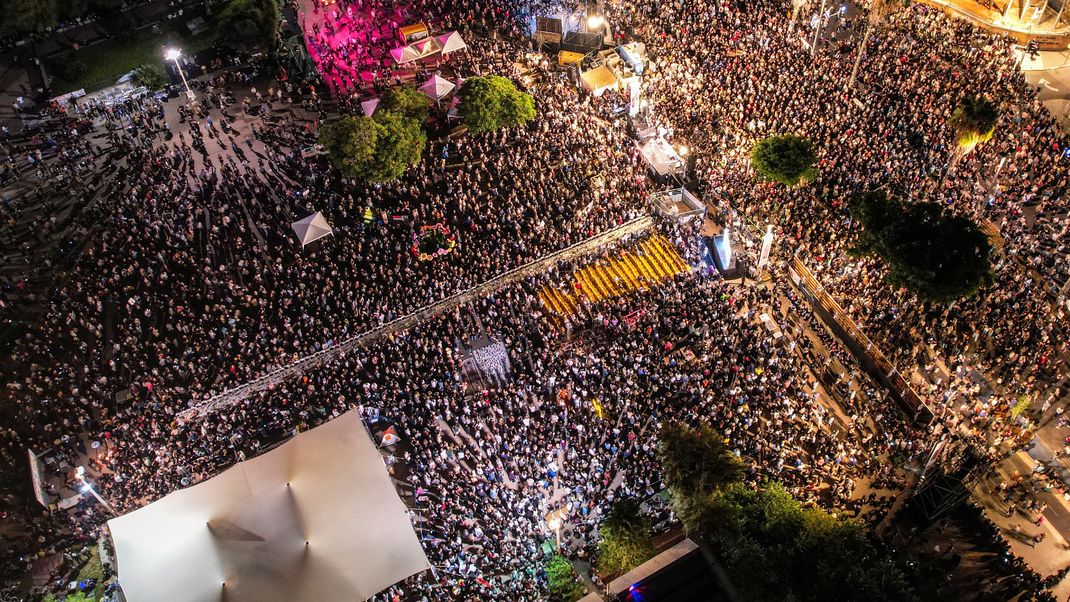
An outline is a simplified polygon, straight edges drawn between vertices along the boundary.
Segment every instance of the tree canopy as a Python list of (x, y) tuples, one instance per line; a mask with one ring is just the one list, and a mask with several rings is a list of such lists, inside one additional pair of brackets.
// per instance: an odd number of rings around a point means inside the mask
[(391, 181), (398, 178), (410, 167), (418, 163), (426, 146), (426, 135), (417, 122), (389, 111), (377, 111), (374, 118), (366, 117), (347, 117), (321, 128), (319, 139), (335, 167), (346, 177), (359, 177), (375, 182)]
[(639, 505), (634, 499), (626, 498), (616, 502), (607, 514), (599, 529), (600, 541), (598, 547), (597, 568), (601, 573), (614, 575), (628, 571), (653, 557), (656, 552), (653, 542), (653, 529), (650, 520), (641, 513)]
[(722, 522), (716, 530), (707, 533), (741, 598), (756, 601), (795, 600), (801, 602), (871, 600), (908, 601), (916, 599), (905, 577), (889, 556), (873, 544), (861, 523), (837, 517), (817, 508), (805, 509), (780, 485), (775, 482), (757, 490), (738, 482), (711, 499), (712, 510)]
[(817, 171), (814, 167), (816, 160), (816, 153), (813, 143), (808, 139), (793, 135), (783, 135), (765, 138), (757, 142), (751, 151), (751, 164), (756, 173), (761, 179), (778, 182), (790, 186), (794, 186), (805, 180), (809, 181), (816, 177)]
[(430, 99), (411, 85), (391, 87), (381, 98), (378, 110), (390, 111), (416, 121), (420, 124), (424, 124), (428, 119), (430, 108)]
[(678, 422), (664, 424), (658, 436), (657, 456), (661, 464), (664, 483), (673, 495), (691, 497), (707, 495), (741, 479), (744, 472), (744, 464), (728, 448), (724, 438), (709, 425), (704, 424), (695, 429)]
[(134, 71), (134, 79), (140, 85), (144, 86), (150, 90), (158, 90), (167, 85), (168, 81), (166, 73), (158, 66), (154, 64), (140, 64)]
[(992, 249), (987, 237), (974, 222), (965, 217), (950, 213), (937, 203), (907, 203), (890, 199), (883, 192), (868, 192), (854, 197), (850, 211), (863, 228), (852, 251), (855, 256), (879, 256), (886, 268), (886, 279), (889, 284), (906, 288), (923, 300), (941, 303), (949, 303), (974, 294), (982, 287), (992, 281), (991, 256)]
[(1, 14), (6, 22), (17, 31), (39, 31), (56, 25), (58, 21), (58, 0), (6, 0)]
[(335, 167), (346, 177), (364, 177), (365, 171), (375, 154), (379, 136), (384, 127), (368, 117), (345, 117), (339, 121), (323, 125), (319, 132), (319, 142), (323, 146)]
[(460, 101), (459, 111), (469, 130), (476, 132), (491, 131), (524, 124), (535, 118), (536, 114), (533, 98), (528, 94), (518, 90), (512, 81), (504, 77), (491, 75), (473, 77), (466, 79), (459, 92)]
[(547, 586), (553, 599), (558, 602), (573, 602), (586, 594), (586, 588), (578, 580), (571, 562), (563, 556), (555, 554), (546, 565), (545, 570), (547, 581)]
[(419, 163), (428, 141), (420, 123), (388, 111), (377, 111), (373, 120), (384, 128), (378, 135), (375, 155), (365, 177), (372, 182), (390, 181), (398, 178), (410, 167)]
[(966, 96), (955, 109), (947, 124), (955, 131), (957, 145), (961, 153), (966, 154), (979, 144), (988, 141), (993, 136), (999, 117), (998, 108), (985, 96)]
[(215, 25), (217, 36), (221, 44), (236, 50), (253, 52), (273, 49), (276, 43), (281, 14), (277, 0), (230, 0), (217, 15)]

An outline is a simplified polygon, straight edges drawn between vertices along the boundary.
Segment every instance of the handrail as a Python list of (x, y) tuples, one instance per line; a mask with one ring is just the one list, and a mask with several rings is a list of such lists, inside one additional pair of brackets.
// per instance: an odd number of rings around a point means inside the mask
[(543, 272), (551, 266), (563, 260), (587, 253), (591, 249), (649, 229), (653, 224), (652, 217), (644, 215), (572, 245), (505, 272), (487, 281), (423, 307), (411, 313), (349, 338), (336, 345), (309, 354), (286, 365), (277, 367), (252, 380), (210, 398), (179, 413), (177, 417), (182, 422), (201, 417), (242, 400), (253, 393), (263, 390), (289, 377), (318, 366), (349, 350), (362, 346), (379, 338), (403, 331), (419, 322), (445, 313), (466, 303), (476, 296), (484, 296), (526, 277)]
[(792, 258), (791, 268), (799, 278), (802, 285), (812, 293), (815, 299), (836, 323), (846, 336), (853, 339), (860, 352), (877, 371), (877, 375), (896, 395), (905, 405), (915, 419), (929, 420), (933, 415), (932, 410), (894, 365), (857, 325), (854, 321), (839, 305), (797, 255)]

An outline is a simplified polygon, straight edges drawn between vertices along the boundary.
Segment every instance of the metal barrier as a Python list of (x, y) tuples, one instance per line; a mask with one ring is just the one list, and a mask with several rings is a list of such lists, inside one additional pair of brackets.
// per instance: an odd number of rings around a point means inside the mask
[(238, 402), (253, 394), (307, 370), (317, 367), (347, 351), (366, 345), (382, 337), (406, 330), (419, 322), (445, 313), (468, 302), (473, 298), (485, 296), (519, 280), (545, 271), (553, 265), (567, 259), (586, 254), (592, 249), (647, 230), (654, 224), (651, 216), (642, 216), (580, 242), (503, 273), (490, 280), (426, 306), (407, 315), (347, 339), (338, 344), (302, 357), (287, 365), (278, 367), (253, 380), (213, 397), (178, 414), (177, 418), (183, 422), (201, 417)]
[(889, 389), (915, 421), (926, 423), (930, 422), (934, 416), (931, 410), (906, 379), (876, 345), (861, 331), (850, 317), (838, 304), (803, 263), (799, 257), (794, 256), (790, 268), (796, 284), (807, 291), (815, 303), (815, 307), (830, 326), (837, 330), (844, 342), (875, 378)]

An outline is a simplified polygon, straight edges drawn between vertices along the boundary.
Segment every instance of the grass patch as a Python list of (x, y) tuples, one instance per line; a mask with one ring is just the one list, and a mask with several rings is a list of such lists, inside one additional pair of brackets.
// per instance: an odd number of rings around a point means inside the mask
[(59, 95), (83, 88), (89, 91), (110, 85), (124, 74), (143, 64), (154, 64), (164, 68), (163, 49), (170, 46), (181, 48), (184, 53), (193, 54), (211, 47), (215, 39), (207, 32), (196, 36), (184, 36), (172, 29), (157, 34), (145, 29), (123, 39), (115, 38), (60, 54), (45, 60), (46, 70), (53, 79), (51, 86), (53, 95)]
[(80, 581), (92, 578), (96, 580), (96, 584), (93, 594), (94, 600), (100, 600), (104, 593), (103, 572), (103, 568), (99, 554), (99, 546), (93, 544), (90, 548), (90, 555), (86, 562), (79, 571), (75, 580)]

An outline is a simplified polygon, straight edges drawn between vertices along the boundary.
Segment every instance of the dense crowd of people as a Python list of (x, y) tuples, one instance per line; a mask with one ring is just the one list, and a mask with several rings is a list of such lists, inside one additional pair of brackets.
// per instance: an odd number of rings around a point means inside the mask
[[(197, 80), (198, 106), (157, 97), (49, 108), (48, 130), (12, 142), (4, 177), (23, 192), (1, 208), (10, 219), (34, 203), (72, 205), (63, 222), (46, 213), (37, 218), (37, 237), (66, 236), (59, 250), (85, 249), (49, 290), (44, 313), (12, 346), (5, 383), (3, 455), (14, 466), (22, 449), (49, 450), (72, 465), (89, 460), (100, 492), (123, 512), (203, 480), (289, 434), (355, 407), (373, 408), (400, 427), (426, 549), (443, 580), (421, 575), (382, 595), (421, 592), (430, 598), (540, 599), (537, 557), (548, 511), (566, 509), (571, 550), (592, 547), (598, 518), (620, 495), (648, 499), (662, 489), (653, 453), (659, 423), (710, 420), (748, 462), (750, 479), (775, 478), (808, 503), (862, 512), (855, 484), (897, 485), (894, 467), (922, 453), (929, 435), (902, 421), (889, 399), (870, 385), (843, 395), (846, 426), (817, 397), (802, 327), (825, 331), (788, 288), (734, 286), (696, 271), (644, 291), (582, 307), (566, 322), (539, 303), (542, 286), (570, 287), (570, 263), (358, 352), (201, 419), (182, 424), (175, 415), (231, 387), (649, 212), (647, 195), (653, 186), (616, 109), (614, 93), (590, 99), (553, 62), (533, 56), (521, 33), (526, 12), (548, 7), (458, 0), (441, 4), (341, 3), (319, 11), (305, 36), (329, 86), (318, 91), (253, 68), (227, 70)], [(855, 38), (826, 43), (815, 59), (805, 52), (781, 2), (607, 6), (617, 37), (645, 42), (655, 66), (641, 90), (655, 121), (692, 148), (705, 198), (753, 224), (776, 224), (781, 255), (798, 252), (861, 325), (907, 373), (931, 360), (918, 350), (927, 345), (946, 360), (953, 376), (925, 391), (934, 405), (974, 401), (967, 375), (978, 367), (1007, 389), (978, 411), (990, 416), (1017, 393), (1060, 381), (1066, 369), (1058, 355), (1064, 313), (1052, 308), (1048, 291), (1067, 278), (1064, 138), (1017, 71), (1004, 41), (919, 6), (900, 10), (872, 35), (857, 88), (845, 92), (851, 63), (834, 54)], [(359, 100), (414, 73), (374, 49), (401, 17), (464, 33), (470, 52), (419, 69), (461, 78), (476, 73), (523, 74), (540, 114), (527, 128), (433, 140), (424, 159), (394, 183), (373, 185), (341, 177), (324, 158), (308, 153), (320, 125), (338, 111), (359, 113)], [(882, 283), (879, 263), (848, 257), (850, 195), (871, 185), (946, 203), (950, 209), (993, 221), (1003, 239), (994, 287), (949, 308), (922, 304)], [(807, 187), (755, 184), (747, 157), (754, 139), (785, 131), (806, 135), (820, 148), (820, 177)], [(984, 92), (999, 103), (1003, 116), (994, 139), (951, 167), (947, 119), (961, 95)], [(509, 348), (514, 373), (500, 386), (480, 387), (462, 377), (452, 342), (473, 331), (472, 313)], [(106, 516), (87, 502), (74, 515), (34, 516), (33, 546), (56, 548), (91, 537)], [(457, 237), (454, 253), (423, 262), (409, 250), (420, 226), (441, 223)], [(788, 345), (756, 325), (755, 313), (775, 313), (782, 295), (803, 319)], [(315, 211), (323, 212), (335, 235), (302, 248), (289, 224)], [(3, 313), (18, 312), (26, 280), (5, 283)], [(657, 228), (689, 255), (694, 233), (663, 222)], [(24, 569), (27, 549), (12, 549), (3, 564)], [(829, 338), (823, 346), (846, 366), (850, 356)], [(104, 453), (86, 458), (88, 440), (104, 442)], [(345, 28), (320, 21), (331, 14), (351, 20)]]
[[(788, 252), (805, 252), (805, 261), (869, 335), (891, 353), (901, 371), (910, 374), (941, 356), (952, 374), (923, 390), (936, 412), (965, 403), (968, 417), (993, 416), (1025, 394), (1057, 399), (1066, 394), (1064, 358), (1067, 309), (1054, 302), (1070, 268), (1064, 237), (1067, 230), (1067, 139), (1020, 73), (1008, 41), (920, 4), (896, 11), (870, 38), (856, 87), (846, 89), (852, 63), (838, 55), (845, 43), (825, 43), (815, 59), (801, 49), (801, 36), (777, 3), (750, 5), (745, 9), (711, 1), (706, 11), (685, 7), (626, 6), (612, 20), (625, 37), (646, 41), (662, 69), (645, 80), (644, 93), (659, 118), (699, 153), (699, 175), (708, 183), (709, 199), (720, 199), (738, 209), (756, 226), (775, 224)], [(852, 194), (870, 187), (886, 187), (896, 195), (945, 203), (950, 210), (992, 223), (1002, 239), (996, 262), (996, 283), (975, 297), (950, 306), (920, 303), (908, 291), (891, 289), (883, 282), (879, 261), (854, 259), (847, 254), (855, 228), (847, 209)], [(754, 185), (748, 152), (756, 139), (781, 132), (810, 137), (819, 149), (819, 179), (809, 186)], [(947, 122), (959, 102), (968, 95), (987, 95), (1002, 112), (994, 139), (960, 161), (953, 161), (954, 139)], [(977, 405), (971, 376), (976, 369), (992, 376), (995, 396)]]

